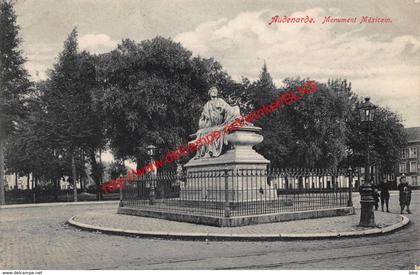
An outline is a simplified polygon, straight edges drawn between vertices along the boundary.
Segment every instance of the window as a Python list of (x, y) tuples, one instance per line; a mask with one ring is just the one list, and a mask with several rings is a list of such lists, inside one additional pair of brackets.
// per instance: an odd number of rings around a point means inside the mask
[(400, 152), (400, 159), (406, 159), (406, 149), (402, 149)]
[(417, 171), (417, 162), (415, 161), (411, 161), (410, 164), (410, 173), (416, 173)]
[(409, 150), (409, 158), (417, 158), (417, 147), (410, 147)]
[(417, 176), (412, 176), (412, 183), (410, 184), (415, 185), (417, 185), (418, 184), (417, 180)]
[(405, 162), (401, 162), (399, 165), (399, 172), (402, 173), (406, 173), (406, 163)]
[(384, 177), (386, 177), (386, 180), (389, 181), (393, 181), (394, 179), (394, 174), (385, 174)]

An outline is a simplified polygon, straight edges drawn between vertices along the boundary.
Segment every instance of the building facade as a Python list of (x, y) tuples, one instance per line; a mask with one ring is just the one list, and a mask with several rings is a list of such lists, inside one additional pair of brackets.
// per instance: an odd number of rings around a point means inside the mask
[(408, 183), (414, 186), (420, 186), (420, 127), (413, 127), (411, 128), (406, 128), (408, 142), (406, 146), (400, 150), (400, 158), (397, 167), (397, 183), (399, 183), (399, 180), (402, 174), (405, 174)]

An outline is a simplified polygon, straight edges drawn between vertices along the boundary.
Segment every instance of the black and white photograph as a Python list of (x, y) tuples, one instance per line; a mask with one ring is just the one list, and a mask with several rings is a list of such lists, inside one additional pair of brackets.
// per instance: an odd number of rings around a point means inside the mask
[(379, 274), (391, 270), (401, 274), (418, 275), (420, 263), (420, 0), (299, 0), (0, 0), (0, 270), (2, 275), (95, 274), (137, 273), (158, 270), (162, 273), (204, 271), (208, 272), (275, 271), (281, 274), (345, 273)]

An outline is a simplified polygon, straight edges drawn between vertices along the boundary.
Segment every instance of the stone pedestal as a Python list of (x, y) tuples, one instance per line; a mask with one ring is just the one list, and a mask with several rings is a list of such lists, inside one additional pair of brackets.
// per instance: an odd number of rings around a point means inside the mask
[(374, 204), (373, 189), (372, 185), (368, 183), (366, 183), (361, 186), (360, 195), (361, 193), (361, 212), (359, 226), (366, 227), (374, 227), (376, 226), (374, 216), (374, 212), (373, 208)]
[(270, 186), (267, 180), (267, 165), (271, 162), (251, 148), (264, 140), (260, 134), (261, 128), (253, 126), (244, 126), (233, 133), (229, 134), (227, 139), (233, 148), (221, 156), (214, 158), (207, 158), (193, 159), (185, 165), (187, 172), (187, 182), (181, 188), (180, 199), (186, 200), (209, 201), (218, 201), (241, 202), (274, 199), (277, 195), (277, 190)]

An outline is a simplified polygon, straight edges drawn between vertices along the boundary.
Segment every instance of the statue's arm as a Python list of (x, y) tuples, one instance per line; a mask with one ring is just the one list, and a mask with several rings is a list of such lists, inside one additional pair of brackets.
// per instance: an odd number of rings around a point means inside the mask
[(200, 129), (208, 127), (210, 123), (210, 119), (208, 113), (208, 108), (207, 104), (206, 104), (201, 114), (199, 121), (199, 127)]
[(199, 128), (201, 129), (207, 127), (208, 122), (208, 118), (206, 117), (202, 114), (199, 120)]

